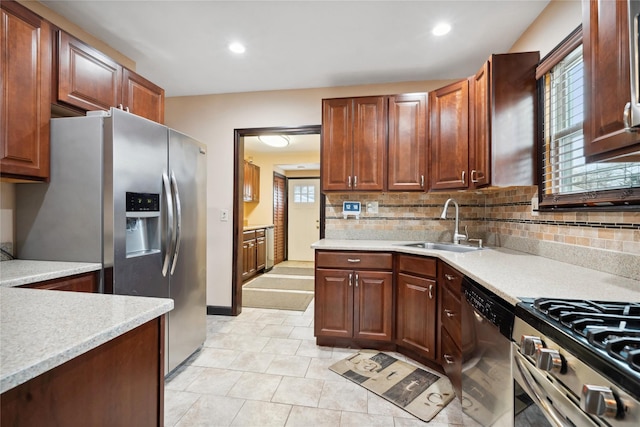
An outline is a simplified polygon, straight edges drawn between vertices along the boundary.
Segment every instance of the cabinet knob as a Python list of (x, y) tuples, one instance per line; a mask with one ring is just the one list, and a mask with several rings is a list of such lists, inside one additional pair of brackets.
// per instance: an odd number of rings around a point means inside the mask
[(614, 396), (610, 388), (601, 386), (584, 384), (583, 386), (580, 401), (580, 405), (581, 409), (590, 414), (600, 417), (616, 417), (618, 410), (618, 405)]
[(451, 318), (455, 317), (456, 313), (454, 311), (447, 309), (444, 310), (446, 316), (449, 318)]
[(446, 280), (451, 281), (452, 281), (456, 278), (453, 275), (449, 274), (445, 274), (444, 277), (445, 275)]

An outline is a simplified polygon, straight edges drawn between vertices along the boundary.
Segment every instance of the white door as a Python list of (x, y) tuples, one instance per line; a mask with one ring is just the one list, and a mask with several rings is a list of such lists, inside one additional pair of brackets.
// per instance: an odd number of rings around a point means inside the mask
[(320, 178), (302, 179), (290, 179), (288, 181), (288, 260), (297, 261), (314, 261), (314, 252), (309, 245), (319, 240), (320, 188)]

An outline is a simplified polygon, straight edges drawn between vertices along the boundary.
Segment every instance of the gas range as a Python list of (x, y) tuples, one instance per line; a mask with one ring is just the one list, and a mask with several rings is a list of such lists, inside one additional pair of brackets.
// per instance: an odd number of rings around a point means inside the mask
[[(535, 387), (540, 386), (542, 400), (551, 401), (550, 410), (558, 425), (604, 425), (623, 426), (640, 425), (640, 303), (610, 302), (541, 298), (537, 299), (525, 299), (516, 306), (516, 317), (512, 338), (514, 342), (514, 379), (526, 382), (526, 377), (532, 378)], [(557, 395), (562, 402), (555, 402), (550, 395)]]

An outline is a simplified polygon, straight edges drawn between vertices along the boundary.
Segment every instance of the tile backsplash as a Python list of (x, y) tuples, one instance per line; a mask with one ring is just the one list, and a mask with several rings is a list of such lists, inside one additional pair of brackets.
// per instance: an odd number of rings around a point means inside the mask
[[(460, 232), (467, 226), (470, 238), (481, 238), (489, 245), (506, 247), (600, 270), (640, 280), (640, 212), (541, 212), (537, 215), (532, 215), (531, 200), (538, 190), (535, 186), (494, 188), (475, 191), (440, 193), (343, 193), (327, 195), (325, 237), (331, 239), (414, 240), (439, 240), (446, 241), (452, 238), (454, 211), (453, 203), (449, 206), (447, 220), (439, 220), (445, 201), (452, 196), (460, 206)], [(342, 215), (342, 201), (361, 201), (362, 213), (359, 219), (352, 218), (344, 219)], [(367, 203), (378, 201), (378, 213), (367, 212)]]

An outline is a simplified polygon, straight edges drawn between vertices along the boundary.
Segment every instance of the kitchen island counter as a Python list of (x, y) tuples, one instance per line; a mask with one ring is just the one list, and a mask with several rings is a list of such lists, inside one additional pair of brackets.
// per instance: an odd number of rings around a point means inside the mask
[(173, 309), (173, 300), (169, 299), (125, 296), (0, 287), (0, 393), (7, 391), (96, 348), (150, 321), (159, 317)]
[(101, 263), (70, 262), (48, 261), (18, 260), (0, 262), (0, 287), (14, 287), (85, 273), (101, 270)]
[(640, 301), (640, 281), (619, 276), (505, 248), (487, 248), (483, 250), (464, 253), (457, 253), (440, 250), (433, 250), (402, 246), (408, 241), (358, 240), (339, 240), (325, 239), (315, 243), (311, 246), (316, 250), (384, 251), (435, 257), (441, 259), (464, 274), (492, 291), (510, 303), (515, 305), (521, 298), (532, 297), (541, 297), (600, 300), (607, 301)]

